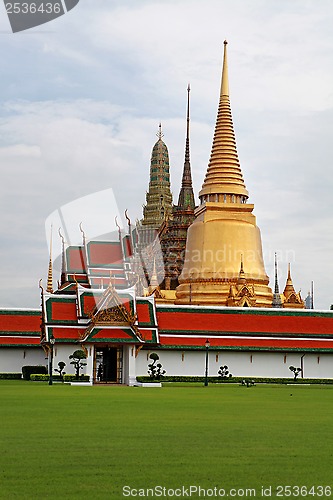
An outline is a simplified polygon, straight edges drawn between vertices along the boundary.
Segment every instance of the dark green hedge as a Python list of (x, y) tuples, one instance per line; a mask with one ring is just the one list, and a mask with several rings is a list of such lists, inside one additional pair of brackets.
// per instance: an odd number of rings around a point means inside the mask
[(0, 379), (13, 379), (17, 380), (18, 379), (22, 379), (22, 373), (0, 373)]
[(90, 380), (90, 379), (89, 375), (80, 375), (78, 379), (76, 377), (74, 374), (65, 374), (63, 378), (64, 380), (64, 382), (77, 382), (75, 381), (82, 382), (89, 382)]
[(33, 374), (47, 374), (47, 367), (43, 365), (31, 366), (27, 365), (22, 367), (22, 373), (24, 380), (30, 380), (30, 375)]
[[(47, 374), (31, 374), (30, 376), (30, 380), (33, 381), (49, 381), (49, 375)], [(53, 375), (52, 378), (53, 381), (58, 382), (62, 382), (62, 377), (59, 376), (61, 375)]]
[[(296, 380), (295, 382), (293, 378), (279, 378), (257, 377), (230, 377), (226, 378), (216, 377), (208, 377), (209, 384), (210, 383), (226, 384), (231, 383), (240, 383), (244, 380), (253, 380), (255, 384), (263, 383), (272, 384), (290, 384), (295, 383), (300, 385), (303, 384), (333, 384), (333, 379), (311, 379), (301, 378)], [(206, 377), (192, 376), (164, 376), (158, 381), (163, 382), (199, 382), (204, 383)], [(153, 382), (152, 378), (148, 376), (137, 376), (136, 378), (138, 382)]]
[[(68, 382), (73, 382), (77, 381), (82, 382), (89, 382), (90, 378), (88, 375), (80, 375), (79, 379), (75, 379), (75, 375), (70, 374), (66, 374), (62, 377), (61, 378), (59, 374), (55, 375), (55, 373), (52, 377), (53, 382), (61, 382), (59, 381)], [(31, 374), (30, 376), (30, 380), (33, 381), (49, 381), (49, 375), (47, 374)]]

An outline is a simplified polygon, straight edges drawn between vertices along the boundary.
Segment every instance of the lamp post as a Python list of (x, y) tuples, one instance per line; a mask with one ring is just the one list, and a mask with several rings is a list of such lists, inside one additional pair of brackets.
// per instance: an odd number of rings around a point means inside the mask
[(49, 339), (50, 347), (49, 370), (49, 385), (52, 385), (53, 383), (53, 379), (52, 375), (53, 369), (53, 352), (55, 341), (53, 334), (52, 333)]
[(210, 345), (210, 342), (208, 338), (205, 343), (206, 352), (205, 365), (205, 379), (204, 386), (208, 386), (208, 353)]

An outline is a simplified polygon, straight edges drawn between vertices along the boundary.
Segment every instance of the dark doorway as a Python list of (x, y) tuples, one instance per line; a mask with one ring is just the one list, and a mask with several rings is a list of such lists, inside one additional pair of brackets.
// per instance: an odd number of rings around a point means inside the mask
[(119, 370), (120, 352), (119, 348), (115, 347), (101, 347), (96, 350), (96, 382), (102, 382), (121, 383), (121, 380), (119, 380), (119, 375), (121, 375)]

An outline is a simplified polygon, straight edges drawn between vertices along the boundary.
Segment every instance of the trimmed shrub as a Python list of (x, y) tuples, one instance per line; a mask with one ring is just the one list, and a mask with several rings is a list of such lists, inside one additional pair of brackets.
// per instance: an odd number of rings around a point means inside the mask
[(87, 354), (81, 349), (74, 351), (74, 353), (68, 357), (71, 361), (70, 364), (74, 365), (75, 371), (76, 380), (78, 380), (80, 376), (80, 370), (84, 368), (83, 367), (87, 365), (87, 363), (83, 361), (87, 358)]
[(31, 366), (27, 365), (22, 367), (22, 371), (23, 379), (26, 380), (30, 380), (31, 373), (32, 374), (47, 374), (47, 367), (43, 365)]
[(22, 373), (0, 373), (0, 379), (10, 379), (21, 380), (22, 378)]
[(148, 373), (151, 379), (154, 380), (159, 380), (164, 377), (165, 372), (167, 371), (162, 369), (162, 364), (156, 362), (160, 359), (157, 353), (151, 353), (149, 357), (149, 359), (153, 360), (153, 362), (148, 365)]
[(65, 374), (63, 377), (64, 382), (76, 382), (74, 381), (81, 382), (89, 382), (90, 380), (90, 379), (89, 375), (85, 375), (81, 374), (78, 379), (75, 374)]
[(223, 365), (225, 366), (221, 366), (218, 372), (218, 375), (222, 378), (232, 377), (232, 375), (229, 371), (229, 369), (227, 365)]

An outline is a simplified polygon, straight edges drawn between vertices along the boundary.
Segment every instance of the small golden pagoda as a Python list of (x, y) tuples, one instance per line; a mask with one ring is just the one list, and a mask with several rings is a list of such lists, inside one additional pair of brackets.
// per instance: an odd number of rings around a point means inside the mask
[(176, 304), (204, 304), (236, 306), (272, 307), (273, 291), (268, 286), (269, 280), (264, 266), (260, 231), (256, 224), (256, 219), (253, 213), (254, 205), (247, 203), (248, 193), (243, 178), (238, 157), (230, 105), (227, 54), (227, 44), (225, 40), (220, 98), (214, 137), (209, 165), (203, 185), (199, 194), (200, 204), (195, 213), (195, 220), (188, 229), (185, 260), (183, 269), (179, 279), (180, 284), (176, 290)]
[(282, 308), (298, 308), (305, 309), (305, 304), (301, 297), (300, 291), (297, 293), (294, 288), (293, 282), (291, 276), (290, 264), (288, 264), (288, 274), (284, 291), (281, 295), (282, 301)]

